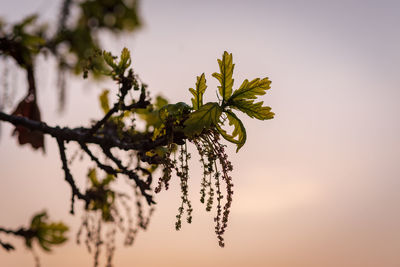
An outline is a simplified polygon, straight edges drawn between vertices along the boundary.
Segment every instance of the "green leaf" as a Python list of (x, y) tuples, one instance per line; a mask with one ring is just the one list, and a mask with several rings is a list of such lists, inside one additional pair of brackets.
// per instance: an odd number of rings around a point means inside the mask
[(173, 118), (178, 121), (182, 118), (183, 115), (189, 113), (190, 111), (190, 106), (183, 102), (179, 102), (175, 104), (168, 104), (163, 107), (159, 110), (159, 116), (162, 121), (166, 121), (168, 117), (169, 118)]
[(62, 222), (54, 223), (48, 223), (44, 221), (43, 221), (39, 229), (37, 229), (37, 239), (39, 244), (43, 249), (47, 251), (51, 251), (50, 246), (52, 245), (56, 245), (61, 244), (67, 240), (67, 237), (64, 236), (65, 232), (68, 231), (68, 227), (64, 224)]
[(28, 16), (21, 22), (15, 25), (14, 25), (13, 29), (13, 33), (17, 35), (18, 35), (22, 32), (23, 32), (25, 27), (32, 24), (37, 20), (38, 16), (37, 14), (33, 14), (33, 15)]
[(97, 177), (96, 169), (94, 168), (90, 168), (92, 169), (89, 169), (87, 176), (88, 176), (92, 184), (92, 186), (97, 187), (101, 186), (100, 185), (100, 183)]
[(28, 47), (37, 47), (46, 43), (45, 39), (41, 38), (43, 37), (28, 34), (24, 34), (22, 38), (22, 44)]
[(114, 180), (115, 178), (116, 177), (112, 174), (108, 174), (107, 172), (107, 174), (103, 180), (102, 179), (101, 186), (106, 186), (110, 184), (110, 182)]
[[(241, 147), (245, 144), (247, 137), (245, 128), (243, 124), (239, 118), (232, 112), (226, 109), (225, 113), (229, 122), (229, 125), (234, 126), (234, 130), (233, 130), (232, 134), (229, 134), (223, 129), (218, 125), (216, 125), (218, 132), (228, 141), (237, 144), (237, 148), (236, 152), (238, 152)], [(234, 138), (237, 137), (237, 139)]]
[(123, 49), (120, 56), (120, 61), (118, 65), (118, 68), (122, 73), (129, 67), (131, 63), (130, 52), (127, 48), (123, 48)]
[(157, 109), (161, 109), (164, 106), (168, 104), (168, 100), (160, 95), (159, 94), (156, 98), (155, 104), (154, 104)]
[(202, 105), (203, 107), (203, 95), (207, 87), (206, 84), (205, 74), (204, 73), (197, 77), (196, 87), (196, 91), (192, 88), (189, 89), (189, 90), (192, 94), (195, 97), (191, 99), (193, 107), (194, 110), (198, 110)]
[(232, 93), (232, 89), (234, 81), (234, 79), (232, 78), (234, 66), (233, 62), (232, 55), (225, 51), (223, 55), (222, 60), (218, 59), (219, 69), (220, 67), (220, 73), (213, 73), (212, 76), (219, 80), (221, 86), (218, 86), (219, 90), (219, 94), (221, 95), (222, 99), (222, 103), (225, 103), (231, 95)]
[(108, 93), (109, 95), (109, 90), (104, 90), (100, 96), (99, 97), (100, 102), (101, 106), (102, 109), (105, 114), (110, 110), (109, 104)]
[(38, 236), (38, 242), (40, 246), (43, 250), (48, 251), (48, 252), (52, 250), (47, 246), (46, 242), (47, 243), (43, 238), (39, 238)]
[(256, 99), (258, 95), (263, 95), (267, 92), (265, 91), (271, 88), (270, 87), (271, 81), (267, 78), (260, 80), (260, 78), (255, 78), (257, 79), (253, 79), (250, 83), (247, 79), (243, 81), (243, 82), (239, 89), (235, 90), (230, 98), (228, 102), (243, 99)]
[(50, 245), (57, 245), (62, 243), (66, 241), (68, 237), (65, 237), (65, 234), (68, 230), (68, 226), (61, 222), (50, 222), (52, 223), (47, 222), (48, 217), (46, 212), (41, 212), (33, 217), (29, 230), (34, 231), (32, 232), (36, 234), (33, 236), (29, 236), (25, 237), (25, 243), (28, 248), (32, 248), (32, 243), (33, 239), (37, 239), (40, 247), (46, 251), (51, 251)]
[(45, 211), (37, 214), (32, 218), (30, 227), (31, 229), (35, 229), (39, 228), (41, 223), (42, 223), (42, 219), (44, 220), (48, 219), (46, 218), (48, 217), (46, 212)]
[(104, 51), (103, 52), (103, 57), (107, 64), (113, 69), (115, 69), (117, 66), (115, 62), (114, 61), (114, 57), (110, 52)]
[(222, 110), (218, 103), (213, 102), (209, 102), (201, 107), (197, 110), (189, 115), (189, 118), (185, 121), (184, 125), (185, 125), (184, 131), (185, 135), (190, 136), (197, 134), (201, 134), (202, 130), (210, 128), (213, 125), (217, 125), (222, 112)]
[(271, 113), (271, 108), (267, 106), (263, 106), (263, 101), (254, 103), (254, 100), (246, 100), (242, 99), (237, 101), (232, 102), (231, 107), (232, 107), (236, 109), (245, 113), (252, 118), (255, 118), (260, 120), (264, 120), (271, 119), (276, 115), (272, 112)]
[(165, 98), (161, 96), (157, 96), (154, 104), (153, 105), (149, 105), (146, 109), (136, 109), (135, 111), (141, 119), (145, 121), (146, 125), (146, 131), (149, 131), (151, 126), (155, 129), (156, 129), (160, 126), (162, 122), (159, 116), (159, 110), (163, 107), (168, 104), (168, 102)]

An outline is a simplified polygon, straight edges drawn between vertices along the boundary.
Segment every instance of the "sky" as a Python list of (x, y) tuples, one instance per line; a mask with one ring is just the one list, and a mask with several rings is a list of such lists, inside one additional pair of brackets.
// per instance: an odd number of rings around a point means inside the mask
[[(262, 99), (276, 115), (272, 121), (258, 121), (242, 117), (247, 130), (248, 141), (238, 154), (231, 144), (228, 150), (233, 166), (234, 198), (226, 238), (226, 248), (219, 248), (214, 233), (213, 214), (207, 213), (198, 200), (200, 169), (195, 159), (191, 164), (190, 195), (195, 208), (193, 222), (177, 233), (173, 227), (179, 200), (179, 184), (175, 179), (170, 190), (157, 196), (157, 209), (148, 230), (140, 234), (133, 247), (126, 248), (118, 243), (114, 262), (116, 267), (134, 266), (191, 266), (352, 267), (400, 267), (400, 166), (398, 162), (400, 157), (400, 74), (400, 2), (387, 0), (375, 1), (311, 1), (163, 1), (142, 1), (140, 10), (145, 25), (136, 33), (117, 37), (105, 34), (102, 38), (105, 48), (116, 53), (126, 46), (131, 50), (134, 68), (154, 95), (161, 93), (172, 102), (190, 102), (189, 88), (194, 86), (197, 76), (205, 71), (208, 87), (205, 100), (215, 101), (216, 80), (210, 75), (218, 69), (217, 60), (225, 50), (233, 54), (235, 89), (245, 79), (268, 77), (272, 80), (271, 89)], [(70, 242), (54, 250), (51, 254), (39, 252), (43, 266), (90, 266), (93, 261), (84, 246), (76, 246), (74, 239), (80, 220), (79, 215), (69, 216), (70, 190), (65, 184), (55, 140), (46, 139), (47, 153), (35, 152), (28, 147), (19, 147), (11, 136), (12, 126), (2, 123), (0, 142), (0, 226), (15, 227), (27, 224), (33, 212), (46, 209), (54, 220), (62, 220), (71, 225)], [(51, 60), (40, 59), (41, 68), (38, 72), (39, 101), (45, 121), (52, 125), (88, 125), (91, 119), (101, 117), (101, 112), (96, 99), (103, 88), (113, 88), (111, 83), (88, 82), (75, 77), (70, 77), (66, 112), (57, 114), (56, 78), (52, 74)], [(55, 20), (60, 1), (43, 0), (39, 1), (16, 0), (0, 2), (0, 16), (14, 22), (33, 12), (40, 12), (46, 19)], [(8, 253), (0, 250), (0, 265), (8, 267), (33, 266), (33, 256), (23, 248), (23, 243), (9, 237), (17, 246), (17, 252)], [(15, 72), (16, 100), (24, 95), (23, 73)], [(78, 175), (84, 176), (88, 166), (83, 162), (72, 170)]]

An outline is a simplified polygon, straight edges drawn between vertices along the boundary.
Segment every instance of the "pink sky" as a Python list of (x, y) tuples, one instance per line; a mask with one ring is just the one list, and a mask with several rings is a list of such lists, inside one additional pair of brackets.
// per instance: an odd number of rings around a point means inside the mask
[[(226, 249), (219, 248), (213, 230), (213, 214), (207, 213), (198, 201), (200, 169), (195, 158), (191, 164), (190, 195), (195, 208), (193, 225), (184, 224), (180, 232), (175, 231), (174, 222), (179, 200), (179, 184), (176, 180), (168, 192), (162, 192), (157, 199), (159, 204), (148, 231), (140, 234), (134, 246), (125, 249), (119, 242), (115, 257), (115, 266), (193, 266), (350, 267), (400, 267), (400, 164), (400, 104), (400, 51), (400, 3), (396, 1), (155, 1), (143, 1), (141, 11), (145, 26), (133, 36), (113, 37), (106, 35), (102, 37), (106, 49), (118, 52), (125, 46), (132, 50), (133, 66), (154, 94), (161, 93), (172, 102), (190, 101), (189, 87), (193, 87), (196, 77), (205, 71), (208, 87), (207, 100), (214, 101), (216, 82), (210, 75), (218, 69), (217, 60), (225, 50), (233, 53), (235, 86), (239, 86), (243, 79), (268, 76), (272, 81), (272, 88), (263, 99), (276, 114), (275, 120), (262, 122), (244, 119), (249, 141), (237, 155), (230, 146), (230, 158), (234, 165), (233, 177), (235, 192), (230, 221), (226, 236)], [(45, 156), (26, 147), (19, 147), (10, 135), (12, 128), (2, 122), (0, 145), (0, 226), (15, 227), (27, 224), (33, 212), (47, 209), (52, 218), (65, 221), (72, 226), (71, 241), (50, 254), (39, 252), (43, 266), (91, 266), (92, 258), (83, 246), (76, 246), (74, 240), (81, 216), (69, 217), (70, 188), (65, 184), (55, 140), (46, 138), (47, 152)], [(87, 125), (91, 118), (99, 118), (101, 113), (96, 97), (104, 87), (113, 89), (112, 84), (90, 83), (74, 77), (70, 82), (67, 109), (63, 115), (57, 114), (57, 98), (51, 64), (41, 59), (42, 70), (37, 73), (39, 80), (39, 101), (46, 121), (53, 125)], [(42, 11), (47, 18), (54, 19), (59, 1), (30, 1), (16, 0), (0, 2), (0, 16), (14, 21), (32, 12)], [(12, 238), (6, 238), (17, 245), (17, 252), (8, 253), (0, 250), (0, 267), (34, 266), (32, 257), (23, 247), (22, 243)], [(82, 184), (88, 166), (84, 162), (73, 169)], [(17, 72), (17, 99), (23, 95), (24, 88), (23, 73)]]

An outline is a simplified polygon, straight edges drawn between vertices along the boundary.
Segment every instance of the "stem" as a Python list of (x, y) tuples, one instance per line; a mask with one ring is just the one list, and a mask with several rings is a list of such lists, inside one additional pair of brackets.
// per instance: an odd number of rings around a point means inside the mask
[(89, 198), (81, 193), (76, 185), (74, 180), (69, 170), (66, 156), (65, 149), (64, 140), (60, 139), (57, 139), (58, 144), (62, 163), (62, 167), (64, 171), (65, 175), (65, 179), (69, 184), (71, 187), (72, 191), (71, 204), (71, 208), (70, 213), (74, 215), (74, 202), (75, 196), (85, 201), (87, 206), (89, 202)]

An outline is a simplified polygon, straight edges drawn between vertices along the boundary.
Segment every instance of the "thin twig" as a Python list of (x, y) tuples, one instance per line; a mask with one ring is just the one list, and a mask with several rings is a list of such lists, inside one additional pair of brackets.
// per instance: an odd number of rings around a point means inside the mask
[(104, 154), (115, 163), (121, 172), (122, 173), (126, 175), (131, 179), (135, 181), (136, 184), (139, 188), (142, 194), (146, 199), (146, 200), (150, 206), (150, 204), (155, 204), (154, 199), (153, 201), (153, 196), (147, 193), (148, 192), (145, 191), (150, 189), (150, 185), (144, 181), (140, 179), (138, 175), (134, 172), (123, 165), (121, 160), (117, 159), (112, 153), (109, 148), (102, 147)]
[(75, 196), (79, 199), (83, 200), (86, 202), (86, 206), (89, 202), (89, 198), (85, 195), (81, 193), (76, 185), (72, 175), (68, 167), (68, 165), (65, 150), (64, 140), (58, 138), (57, 140), (59, 148), (61, 160), (62, 162), (62, 167), (64, 171), (65, 175), (65, 180), (70, 184), (72, 191), (71, 204), (71, 208), (70, 213), (74, 215), (74, 202)]

